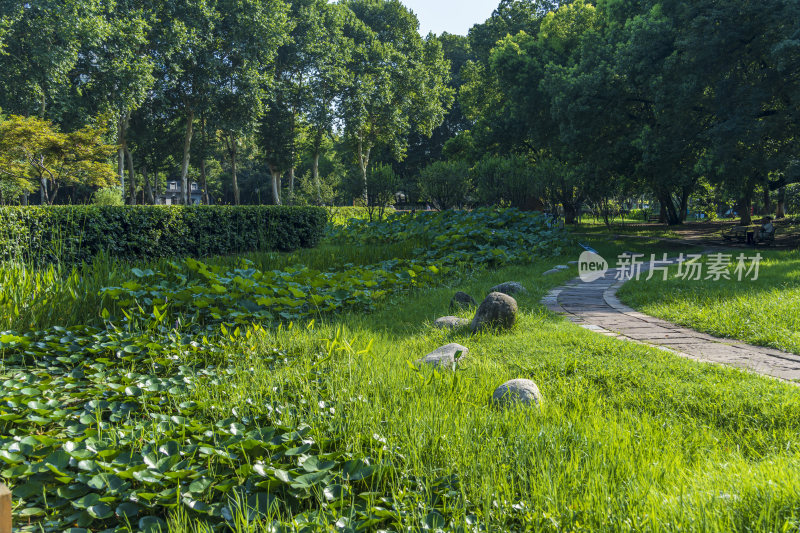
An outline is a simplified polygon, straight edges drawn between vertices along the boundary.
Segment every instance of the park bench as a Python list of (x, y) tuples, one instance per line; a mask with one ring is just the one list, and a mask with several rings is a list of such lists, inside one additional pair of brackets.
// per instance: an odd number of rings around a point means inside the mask
[(749, 225), (751, 226), (733, 226), (723, 231), (722, 234), (723, 239), (727, 241), (736, 240), (743, 243), (752, 241), (754, 245), (760, 243), (769, 244), (774, 242), (775, 234), (774, 226), (771, 232), (767, 233), (756, 242), (754, 240), (754, 236), (759, 232), (760, 226)]
[(648, 218), (648, 222), (652, 223), (655, 222), (660, 222), (660, 215), (649, 215)]

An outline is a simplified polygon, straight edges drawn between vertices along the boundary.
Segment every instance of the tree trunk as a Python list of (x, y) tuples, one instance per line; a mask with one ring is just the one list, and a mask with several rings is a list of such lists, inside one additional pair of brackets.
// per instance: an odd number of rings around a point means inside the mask
[(147, 166), (143, 165), (142, 169), (142, 173), (144, 182), (144, 186), (145, 202), (151, 205), (155, 205), (155, 201), (153, 189), (151, 186)]
[(565, 223), (568, 224), (575, 224), (576, 216), (576, 211), (574, 207), (571, 202), (562, 202), (563, 207), (564, 211)]
[(771, 201), (770, 196), (770, 191), (769, 187), (766, 182), (763, 186), (763, 209), (761, 214), (765, 215), (769, 215), (772, 211)]
[(121, 146), (118, 152), (118, 173), (120, 181), (120, 186), (122, 190), (123, 202), (125, 198), (125, 150), (124, 146)]
[(201, 203), (207, 205), (209, 204), (208, 200), (207, 189), (207, 176), (206, 161), (203, 157), (200, 164), (201, 184), (202, 188)]
[(739, 210), (740, 214), (740, 225), (744, 226), (752, 224), (751, 209), (751, 194), (753, 193), (748, 192), (741, 198)]
[(281, 205), (280, 192), (280, 171), (276, 167), (270, 166), (271, 181), (272, 189), (273, 201), (274, 205)]
[(666, 202), (662, 199), (660, 197), (659, 201), (659, 205), (660, 209), (659, 214), (659, 222), (662, 223), (667, 223), (667, 211)]
[(41, 191), (40, 189), (41, 201), (41, 205), (48, 205), (50, 202), (48, 195), (47, 184), (47, 180), (43, 175), (40, 179)]
[(362, 173), (363, 195), (363, 200), (365, 205), (369, 205), (367, 181), (367, 170), (370, 154), (370, 147), (364, 147), (363, 142), (363, 136), (360, 136), (358, 143), (358, 157), (359, 167)]
[(691, 189), (687, 187), (683, 187), (681, 191), (680, 206), (679, 219), (679, 223), (682, 223), (686, 221), (688, 217), (688, 201), (691, 193)]
[(181, 179), (182, 189), (181, 202), (184, 206), (189, 204), (188, 170), (190, 159), (190, 152), (193, 130), (194, 111), (189, 110), (187, 114), (187, 119), (186, 128), (183, 151), (183, 158), (181, 170)]
[(322, 138), (322, 132), (321, 130), (316, 133), (313, 148), (312, 173), (313, 181), (316, 189), (317, 199), (317, 204), (322, 205), (323, 203), (321, 191), (321, 186), (319, 178), (319, 164), (320, 150)]
[(786, 189), (784, 185), (778, 189), (776, 212), (775, 214), (776, 218), (784, 218), (785, 216)]
[(289, 200), (288, 204), (293, 206), (294, 202), (294, 193), (295, 171), (293, 161), (289, 169)]
[(119, 144), (118, 157), (118, 173), (123, 194), (123, 200), (124, 202), (125, 188), (125, 162), (126, 140), (127, 128), (129, 120), (129, 111), (120, 116), (118, 123), (118, 140)]
[(132, 156), (129, 150), (125, 147), (125, 153), (127, 161), (129, 175), (130, 195), (130, 205), (136, 205), (136, 187), (135, 174), (133, 165)]
[(158, 171), (156, 166), (153, 175), (153, 201), (154, 205), (159, 205), (159, 190)]
[(237, 169), (237, 152), (236, 147), (235, 140), (232, 135), (231, 142), (231, 148), (230, 153), (231, 161), (232, 179), (234, 198), (234, 202), (236, 206), (240, 205), (240, 192), (238, 184)]
[(312, 172), (313, 180), (315, 185), (317, 198), (317, 204), (321, 206), (323, 202), (322, 200), (321, 187), (319, 177), (319, 150), (315, 148), (315, 150), (312, 162)]

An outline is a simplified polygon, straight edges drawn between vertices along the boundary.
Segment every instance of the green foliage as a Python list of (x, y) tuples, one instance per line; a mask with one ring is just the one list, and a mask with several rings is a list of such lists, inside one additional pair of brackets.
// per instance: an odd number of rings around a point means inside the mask
[(419, 178), (419, 187), (421, 198), (426, 201), (430, 201), (437, 209), (441, 210), (464, 206), (472, 189), (472, 183), (470, 177), (470, 170), (468, 164), (463, 161), (438, 161), (430, 164), (421, 170)]
[(92, 197), (92, 204), (100, 206), (120, 206), (124, 205), (123, 191), (118, 187), (105, 187), (97, 190)]
[(179, 264), (173, 263), (161, 271), (135, 269), (131, 271), (133, 278), (118, 286), (104, 288), (101, 293), (115, 303), (118, 309), (138, 309), (147, 316), (154, 307), (170, 313), (170, 319), (205, 327), (223, 322), (232, 327), (254, 323), (273, 323), (320, 317), (325, 314), (346, 310), (367, 311), (387, 295), (434, 283), (437, 276), (467, 265), (473, 270), (560, 253), (564, 232), (550, 229), (542, 215), (510, 210), (497, 212), (484, 210), (469, 213), (455, 212), (393, 215), (385, 222), (351, 221), (349, 226), (332, 230), (334, 241), (368, 246), (403, 241), (420, 242), (425, 246), (412, 251), (413, 260), (390, 259), (374, 265), (351, 266), (325, 272), (300, 266), (270, 271), (255, 269), (252, 262), (243, 260), (237, 268), (217, 267), (189, 258)]
[(525, 158), (517, 156), (507, 157), (490, 157), (482, 159), (472, 168), (472, 180), (475, 185), (478, 201), (484, 205), (503, 205), (529, 209), (539, 207), (538, 200), (541, 189), (534, 168)]
[[(126, 523), (141, 531), (166, 530), (167, 513), (178, 506), (192, 520), (223, 526), (242, 513), (251, 517), (274, 517), (288, 511), (294, 515), (319, 506), (320, 498), (332, 508), (351, 495), (379, 490), (395, 469), (390, 454), (376, 459), (330, 449), (327, 440), (318, 438), (305, 420), (332, 420), (337, 410), (327, 407), (323, 396), (304, 398), (302, 394), (266, 403), (276, 416), (252, 416), (227, 408), (221, 413), (204, 398), (204, 390), (220, 388), (238, 363), (221, 356), (225, 347), (248, 341), (259, 328), (222, 334), (215, 343), (173, 336), (157, 317), (149, 333), (133, 334), (84, 328), (58, 328), (22, 335), (0, 334), (0, 349), (6, 355), (0, 394), (5, 406), (0, 419), (0, 456), (3, 460), (2, 477), (13, 486), (17, 515), (33, 527), (64, 531), (76, 527), (98, 531), (117, 526), (127, 532)], [(305, 374), (310, 381), (322, 375), (324, 363), (343, 346), (333, 339), (316, 356), (317, 364)], [(260, 366), (276, 371), (289, 364), (296, 355), (274, 349), (260, 359)], [(354, 508), (355, 515), (369, 516), (374, 510), (368, 498)], [(392, 518), (388, 514), (371, 524)]]
[(290, 208), (270, 206), (242, 206), (238, 207), (216, 206), (136, 206), (124, 207), (102, 206), (55, 206), (51, 207), (7, 207), (0, 209), (0, 236), (2, 259), (18, 258), (36, 263), (58, 262), (71, 263), (90, 260), (100, 251), (121, 259), (220, 255), (259, 250), (292, 250), (316, 245), (323, 234), (327, 219), (325, 209), (312, 207)]
[(10, 187), (23, 192), (32, 192), (38, 185), (41, 190), (42, 203), (52, 204), (61, 184), (81, 184), (93, 186), (105, 186), (113, 183), (115, 176), (106, 160), (114, 152), (114, 147), (106, 144), (102, 138), (104, 130), (90, 126), (68, 133), (62, 133), (48, 121), (37, 117), (12, 116), (0, 123), (0, 182), (10, 182)]
[(549, 227), (545, 216), (540, 213), (523, 212), (517, 209), (496, 209), (482, 208), (467, 212), (461, 211), (428, 212), (395, 214), (388, 217), (384, 223), (353, 220), (347, 227), (332, 230), (332, 239), (359, 245), (399, 242), (410, 239), (419, 240), (425, 244), (417, 256), (437, 261), (444, 266), (463, 264), (475, 266), (501, 264), (507, 262), (523, 261), (560, 254), (567, 238), (563, 230)]

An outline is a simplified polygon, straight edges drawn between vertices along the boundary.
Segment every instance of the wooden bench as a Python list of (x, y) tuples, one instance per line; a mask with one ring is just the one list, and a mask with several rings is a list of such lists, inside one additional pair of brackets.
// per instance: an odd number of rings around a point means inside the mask
[(729, 228), (722, 231), (722, 238), (727, 241), (736, 240), (740, 242), (746, 242), (748, 232), (753, 231), (751, 226), (733, 226)]
[(774, 242), (775, 236), (775, 231), (774, 226), (772, 232), (765, 234), (761, 239), (755, 239), (760, 230), (760, 226), (750, 225), (752, 226), (734, 226), (722, 231), (722, 238), (727, 241), (736, 240), (743, 243), (750, 242), (755, 245), (761, 243), (768, 245)]
[(660, 215), (651, 215), (649, 216), (648, 217), (648, 222), (652, 223), (655, 222), (660, 222)]

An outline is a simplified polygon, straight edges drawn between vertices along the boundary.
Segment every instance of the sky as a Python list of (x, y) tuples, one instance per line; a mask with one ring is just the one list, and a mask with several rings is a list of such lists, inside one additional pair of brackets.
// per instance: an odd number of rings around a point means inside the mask
[(420, 22), (420, 32), (423, 36), (431, 31), (437, 34), (445, 32), (455, 34), (466, 35), (468, 30), (475, 24), (484, 22), (491, 14), (500, 0), (400, 0), (416, 14)]

